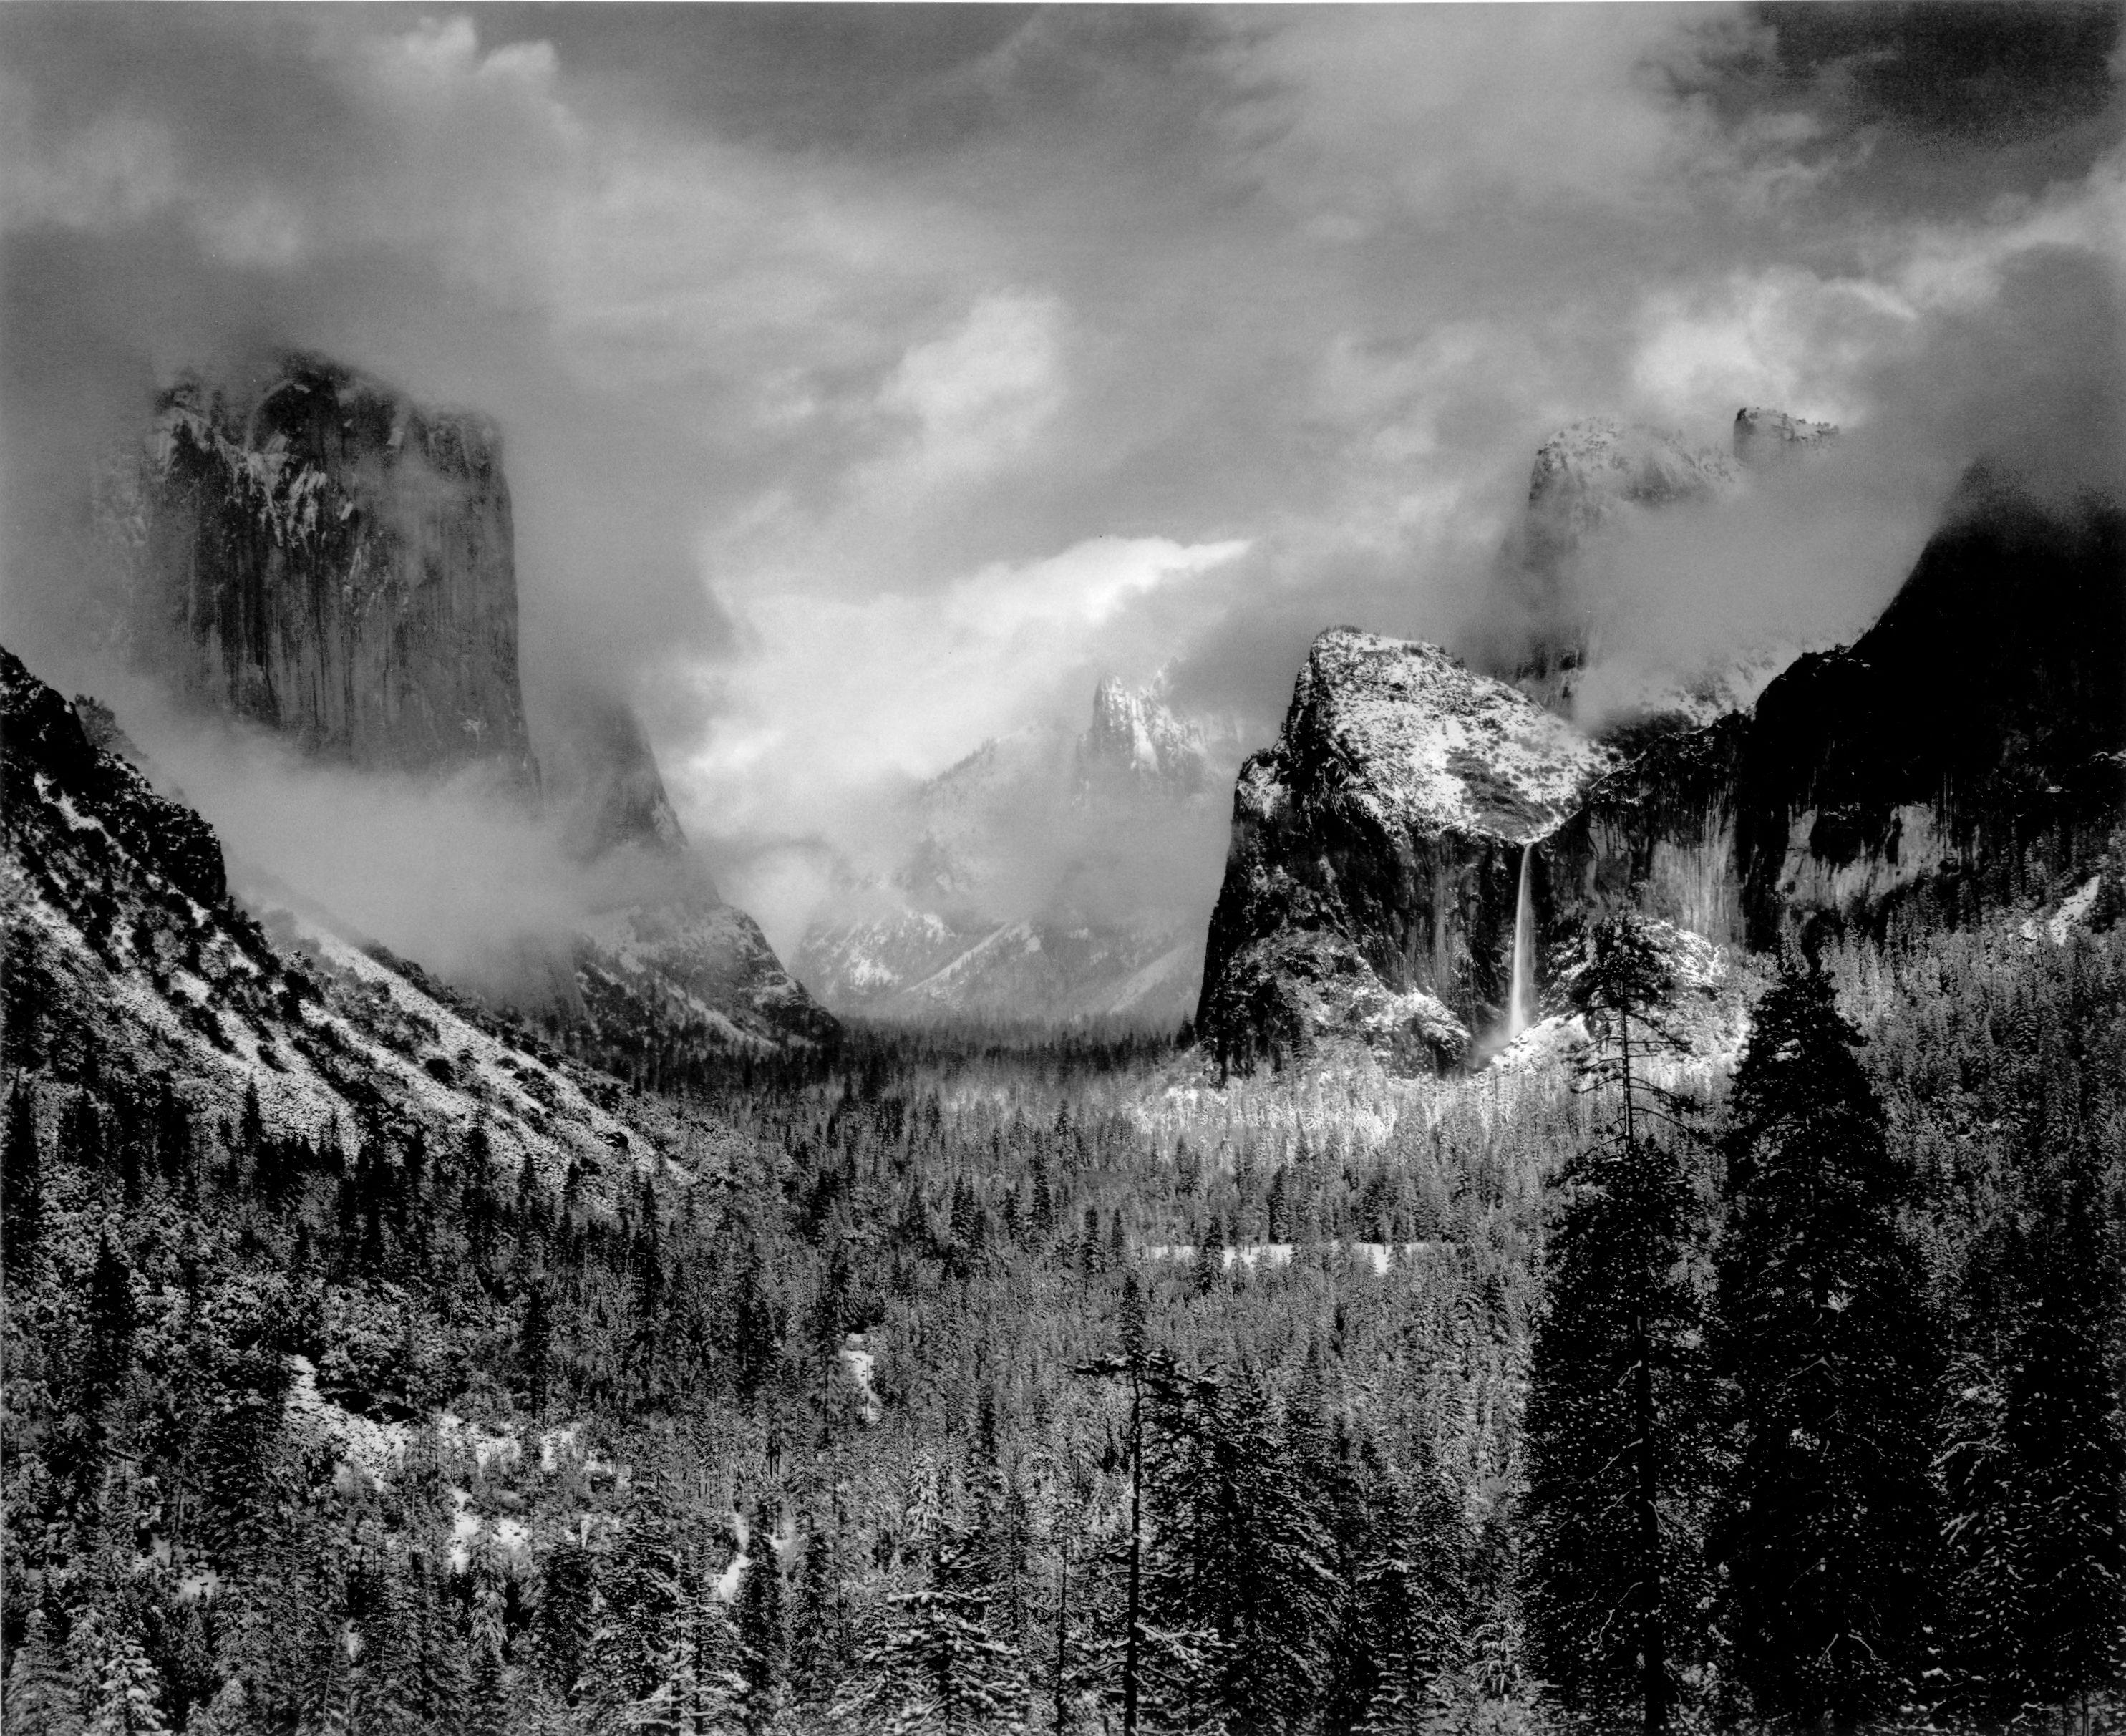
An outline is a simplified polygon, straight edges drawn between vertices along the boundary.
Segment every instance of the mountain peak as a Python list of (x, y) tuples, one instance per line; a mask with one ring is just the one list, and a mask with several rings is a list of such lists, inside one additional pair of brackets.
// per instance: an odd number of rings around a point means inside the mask
[(1081, 780), (1123, 778), (1188, 795), (1203, 788), (1209, 768), (1202, 728), (1182, 720), (1165, 704), (1158, 688), (1132, 688), (1111, 674), (1102, 679), (1095, 690), (1090, 724), (1078, 744), (1078, 760)]
[(1798, 418), (1781, 410), (1760, 407), (1746, 407), (1737, 411), (1733, 427), (1732, 451), (1737, 463), (1756, 467), (1798, 452), (1821, 450), (1836, 440), (1840, 429), (1833, 423)]

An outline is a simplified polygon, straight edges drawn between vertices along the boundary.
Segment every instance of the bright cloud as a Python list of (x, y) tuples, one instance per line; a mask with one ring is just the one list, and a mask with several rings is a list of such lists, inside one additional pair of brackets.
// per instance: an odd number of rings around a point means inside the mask
[[(1522, 496), (1533, 447), (1562, 422), (1604, 412), (1654, 418), (1713, 438), (1743, 401), (1929, 435), (1958, 422), (1920, 383), (1958, 371), (2017, 405), (2018, 428), (2092, 413), (2062, 367), (1999, 362), (2101, 324), (2101, 296), (2072, 270), (2033, 300), (2033, 263), (2058, 256), (2118, 273), (2126, 213), (2120, 102), (2076, 106), (2024, 151), (1943, 129), (1939, 97), (1899, 107), (1896, 69), (1924, 97), (1958, 69), (1887, 12), (1868, 40), (1813, 60), (1807, 32), (1750, 11), (1691, 7), (954, 9), (924, 21), (857, 9), (828, 42), (793, 8), (386, 9), (0, 8), (10, 594), (46, 571), (39, 504), (77, 461), (57, 427), (111, 422), (144, 373), (263, 337), (320, 348), (502, 424), (517, 524), (523, 654), (530, 688), (591, 674), (643, 707), (692, 834), (728, 861), (801, 835), (856, 851), (884, 794), (1031, 717), (1076, 716), (1091, 675), (1174, 665), (1178, 692), (1272, 729), (1307, 637), (1334, 620), (1448, 637)], [(1899, 496), (1907, 508), (1965, 448), (1944, 442)]]

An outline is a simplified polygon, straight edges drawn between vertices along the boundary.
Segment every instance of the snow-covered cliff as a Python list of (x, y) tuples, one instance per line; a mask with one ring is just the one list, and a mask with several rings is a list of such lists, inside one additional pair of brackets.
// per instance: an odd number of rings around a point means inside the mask
[(2050, 510), (2001, 480), (1975, 471), (1895, 600), (1850, 648), (1799, 657), (1744, 709), (1661, 735), (1629, 754), (1586, 736), (1508, 684), (1464, 669), (1441, 651), (1337, 629), (1316, 641), (1277, 746), (1248, 760), (1237, 781), (1227, 873), (1210, 934), (1198, 1025), (1213, 1056), (1229, 1067), (1303, 1053), (1322, 1041), (1347, 1037), (1408, 1064), (1453, 1060), (1500, 1020), (1509, 991), (1518, 876), (1525, 845), (1538, 961), (1594, 910), (1628, 901), (1715, 944), (1768, 948), (1796, 920), (1876, 921), (1905, 899), (1937, 900), (1947, 913), (2081, 883), (2126, 814), (2126, 521), (2114, 506)]
[(1524, 848), (1548, 836), (1578, 811), (1590, 787), (1616, 764), (1613, 754), (1507, 683), (1472, 671), (1439, 647), (1335, 628), (1311, 646), (1278, 743), (1245, 763), (1236, 784), (1227, 873), (1210, 929), (1198, 1026), (1213, 1051), (1232, 1064), (1302, 1049), (1323, 1035), (1344, 1034), (1391, 1051), (1453, 1059), (1503, 1013)]

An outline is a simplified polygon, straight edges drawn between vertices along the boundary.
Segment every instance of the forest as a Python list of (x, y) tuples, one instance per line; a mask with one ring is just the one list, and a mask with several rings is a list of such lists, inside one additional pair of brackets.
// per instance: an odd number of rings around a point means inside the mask
[(1316, 1732), (2118, 1729), (2123, 1663), (2121, 1223), (2126, 1223), (2126, 975), (2118, 850), (2089, 925), (2057, 940), (2015, 913), (1945, 925), (1916, 914), (1745, 962), (1751, 1034), (1732, 1073), (1683, 1065), (1666, 1028), (1663, 954), (1632, 919), (1598, 925), (1558, 984), (1586, 1033), (1568, 1065), (1404, 1081), (1357, 1064), (1219, 1082), (1183, 1038), (867, 1032), (801, 1060), (607, 1055), (633, 1090), (681, 1092), (735, 1136), (699, 1164), (639, 1158), (617, 1190), (499, 1163), (477, 1124), (455, 1146), (349, 1123), (306, 1138), (259, 1110), (212, 1120), (76, 1029), (26, 1048), (12, 1024), (5, 1060), (5, 1732)]

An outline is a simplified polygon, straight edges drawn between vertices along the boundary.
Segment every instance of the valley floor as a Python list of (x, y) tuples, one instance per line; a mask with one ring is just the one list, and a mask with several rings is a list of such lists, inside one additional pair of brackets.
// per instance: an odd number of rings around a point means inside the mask
[[(670, 1100), (616, 1086), (580, 1125), (654, 1128), (576, 1150), (567, 1118), (430, 1121), (276, 1114), (272, 1094), (190, 1102), (71, 1003), (7, 1030), (5, 1607), (7, 1730), (1118, 1730), (1131, 1675), (1145, 1731), (1531, 1730), (1636, 1721), (1628, 1691), (1561, 1695), (1528, 1589), (1528, 1394), (1567, 1157), (1590, 1143), (1604, 1112), (1557, 1053), (1460, 1080), (1395, 1081), (1362, 1064), (1217, 1084), (1195, 1052), (1146, 1038), (980, 1045), (862, 1031), (798, 1062), (694, 1066)], [(1967, 1474), (1962, 1453), (2008, 1462), (2013, 1394), (2046, 1275), (2030, 1257), (2070, 1176), (2088, 1179), (2113, 1276), (2126, 1167), (2126, 953), (2120, 931), (2028, 929), (2020, 915), (1968, 929), (1900, 928), (1826, 955), (1904, 1183), (1895, 1206), (1939, 1342), (1929, 1637), (1867, 1716), (1878, 1728), (2109, 1727), (2124, 1714), (2113, 1656), (2062, 1713), (2057, 1671), (2001, 1641), (2020, 1492)], [(1680, 1727), (1741, 1726), (1753, 1715), (1717, 1583), (1669, 1647)], [(1678, 1149), (1692, 1190), (1690, 1283), (1713, 1283), (1724, 1086), (1702, 1079), (1705, 1138)], [(2114, 1306), (2097, 1346), (2114, 1439), (2121, 1346)], [(1702, 1529), (1712, 1497), (1678, 1501), (1663, 1522)], [(550, 1056), (564, 1095), (598, 1076)], [(1134, 1513), (1140, 1628), (1129, 1629)]]

